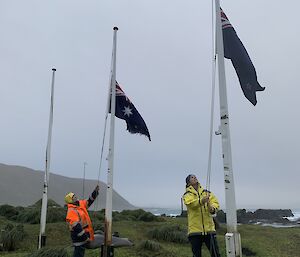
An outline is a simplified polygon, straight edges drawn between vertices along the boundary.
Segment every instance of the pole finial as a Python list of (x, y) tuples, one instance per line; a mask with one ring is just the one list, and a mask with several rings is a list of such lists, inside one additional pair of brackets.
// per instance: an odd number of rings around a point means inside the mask
[(56, 68), (52, 68), (52, 71), (56, 71)]
[(118, 27), (114, 27), (113, 30), (118, 30)]

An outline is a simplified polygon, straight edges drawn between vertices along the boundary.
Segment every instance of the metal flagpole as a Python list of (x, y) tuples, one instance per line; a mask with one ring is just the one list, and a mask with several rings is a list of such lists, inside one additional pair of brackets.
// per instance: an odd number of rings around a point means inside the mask
[(45, 169), (45, 171), (42, 201), (41, 213), (40, 224), (40, 232), (38, 242), (38, 247), (39, 249), (45, 246), (46, 244), (46, 238), (45, 231), (46, 226), (47, 204), (48, 197), (47, 196), (48, 190), (49, 176), (50, 162), (51, 140), (52, 133), (53, 117), (54, 92), (54, 87), (55, 75), (56, 69), (54, 68), (53, 67), (52, 72), (51, 97), (50, 110), (49, 122), (48, 137), (46, 152)]
[(84, 199), (85, 185), (85, 178), (86, 168), (87, 162), (84, 162), (83, 165), (84, 166), (83, 169), (83, 186), (82, 199)]
[(105, 240), (103, 248), (102, 246), (101, 257), (109, 257), (113, 256), (112, 239), (112, 204), (113, 182), (113, 175), (114, 153), (114, 139), (115, 117), (116, 91), (116, 56), (117, 38), (117, 34), (118, 28), (114, 27), (113, 41), (112, 64), (111, 84), (110, 88), (111, 96), (110, 101), (111, 99), (110, 111), (111, 109), (110, 122), (110, 131), (109, 146), (108, 161), (107, 184), (106, 206), (105, 213)]
[(223, 36), (221, 19), (220, 4), (219, 0), (215, 0), (216, 33), (216, 47), (218, 71), (219, 90), (220, 106), (220, 117), (221, 123), (219, 130), (216, 134), (221, 134), (222, 138), (222, 148), (223, 156), (224, 176), (225, 192), (226, 214), (227, 227), (226, 240), (226, 245), (227, 257), (231, 257), (242, 256), (240, 235), (237, 230), (237, 221), (236, 206), (234, 182), (232, 164), (232, 157), (230, 135), (229, 121), (227, 97), (226, 84), (225, 70), (224, 59), (224, 53)]

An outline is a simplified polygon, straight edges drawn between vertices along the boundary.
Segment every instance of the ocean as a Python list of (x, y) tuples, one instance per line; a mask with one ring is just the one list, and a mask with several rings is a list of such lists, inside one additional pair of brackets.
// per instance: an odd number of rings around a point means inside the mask
[[(168, 216), (172, 216), (173, 217), (181, 214), (181, 209), (173, 208), (143, 208), (143, 209), (152, 213), (157, 216), (164, 214)], [(292, 210), (294, 216), (292, 217), (284, 217), (291, 221), (295, 221), (299, 219), (300, 219), (300, 210), (298, 209), (296, 210)], [(253, 211), (255, 210), (250, 210)]]
[(295, 221), (299, 219), (300, 219), (300, 210), (292, 210), (294, 217), (285, 217), (291, 221)]
[(146, 211), (150, 212), (155, 215), (158, 216), (159, 216), (163, 214), (167, 215), (168, 216), (176, 216), (181, 214), (181, 209), (171, 208), (142, 208)]

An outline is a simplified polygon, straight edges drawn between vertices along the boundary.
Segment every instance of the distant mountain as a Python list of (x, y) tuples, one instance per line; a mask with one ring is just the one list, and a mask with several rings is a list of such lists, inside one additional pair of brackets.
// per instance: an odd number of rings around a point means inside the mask
[[(42, 198), (43, 183), (44, 177), (44, 172), (20, 166), (16, 166), (0, 164), (0, 205), (7, 204), (15, 206), (28, 206), (33, 204)], [(83, 188), (82, 179), (67, 177), (50, 173), (48, 195), (48, 199), (52, 199), (60, 205), (64, 205), (64, 197), (66, 193), (73, 192), (77, 194), (79, 198), (81, 198)], [(113, 210), (136, 209), (136, 207), (131, 204), (116, 192), (114, 190), (113, 195)], [(105, 208), (106, 196), (106, 184), (100, 181), (100, 194), (98, 198), (98, 209), (102, 209)], [(85, 180), (85, 198), (87, 198), (97, 184), (97, 180)]]

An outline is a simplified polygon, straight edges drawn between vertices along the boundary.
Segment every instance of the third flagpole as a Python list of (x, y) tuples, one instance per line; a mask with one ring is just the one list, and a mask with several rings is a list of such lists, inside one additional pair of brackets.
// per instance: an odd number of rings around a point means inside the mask
[(110, 106), (110, 129), (109, 146), (108, 161), (107, 184), (106, 206), (105, 213), (105, 240), (101, 257), (113, 257), (112, 240), (112, 205), (113, 183), (113, 177), (114, 155), (114, 141), (115, 119), (115, 115), (116, 93), (116, 61), (117, 39), (117, 34), (118, 28), (114, 26), (113, 31), (114, 31), (113, 36), (113, 40), (112, 63), (112, 68), (110, 84), (111, 105)]
[(224, 173), (225, 196), (226, 212), (227, 233), (226, 234), (226, 247), (227, 257), (240, 257), (242, 256), (240, 235), (237, 230), (237, 220), (236, 207), (235, 192), (233, 172), (232, 163), (232, 156), (230, 135), (229, 118), (227, 96), (226, 82), (224, 58), (224, 48), (220, 4), (219, 0), (215, 0), (215, 13), (216, 23), (215, 21), (216, 29), (216, 49), (217, 59), (218, 77), (219, 87), (220, 109), (220, 122), (221, 124), (218, 132), (216, 133), (222, 136), (222, 146)]
[(51, 143), (52, 131), (53, 119), (54, 97), (54, 88), (55, 74), (56, 70), (54, 67), (52, 70), (51, 97), (50, 106), (49, 126), (48, 133), (48, 138), (46, 151), (45, 168), (44, 183), (43, 188), (42, 205), (41, 209), (40, 228), (40, 232), (38, 240), (38, 247), (39, 249), (45, 246), (46, 244), (46, 236), (45, 232), (46, 226), (47, 204), (48, 200), (48, 189), (49, 179), (50, 161)]

